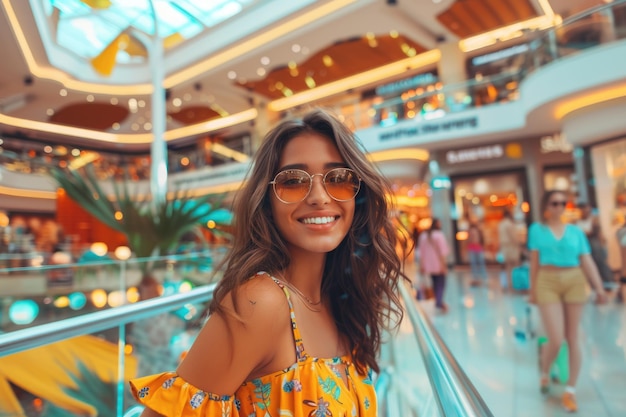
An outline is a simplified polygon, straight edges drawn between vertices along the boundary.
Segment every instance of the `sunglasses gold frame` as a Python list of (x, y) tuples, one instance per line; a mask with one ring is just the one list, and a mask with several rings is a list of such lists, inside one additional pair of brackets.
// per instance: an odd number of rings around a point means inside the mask
[[(314, 177), (319, 176), (321, 177), (324, 189), (329, 196), (334, 200), (340, 202), (345, 202), (354, 199), (360, 190), (362, 181), (355, 171), (349, 168), (338, 167), (330, 170), (325, 173), (310, 174), (306, 171), (299, 169), (289, 169), (280, 171), (275, 175), (274, 180), (269, 182), (268, 184), (272, 185), (273, 192), (277, 199), (283, 203), (288, 204), (294, 204), (305, 200), (309, 195), (312, 189), (313, 181)], [(282, 199), (276, 189), (277, 181), (278, 176), (286, 172), (295, 172), (304, 174), (303, 177), (309, 177), (308, 185), (308, 189), (305, 195), (299, 201), (286, 201)], [(358, 181), (355, 185), (354, 195), (347, 199), (339, 199), (332, 195), (327, 186), (326, 179), (329, 174), (338, 171), (338, 170), (347, 171), (351, 173)]]

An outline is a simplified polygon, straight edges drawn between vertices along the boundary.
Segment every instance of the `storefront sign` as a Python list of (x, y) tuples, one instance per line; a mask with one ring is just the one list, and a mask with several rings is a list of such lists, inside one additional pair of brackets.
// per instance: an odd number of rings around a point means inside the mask
[(504, 148), (500, 145), (492, 145), (490, 146), (486, 146), (461, 150), (448, 151), (446, 154), (446, 159), (449, 164), (453, 164), (478, 161), (481, 160), (488, 160), (500, 158), (505, 155)]
[(529, 50), (529, 46), (526, 44), (522, 44), (484, 55), (479, 56), (472, 59), (472, 65), (477, 66), (487, 64), (499, 60), (523, 53)]
[(427, 73), (414, 76), (414, 77), (383, 85), (376, 88), (376, 94), (380, 96), (386, 96), (403, 92), (407, 90), (421, 85), (432, 84), (437, 81), (437, 77), (431, 73)]
[(541, 153), (548, 153), (555, 152), (570, 153), (573, 149), (573, 145), (569, 143), (563, 135), (559, 134), (554, 134), (556, 135), (545, 136), (540, 139), (540, 145)]
[(474, 116), (469, 118), (455, 120), (453, 121), (428, 122), (421, 124), (418, 126), (404, 127), (393, 130), (382, 132), (379, 137), (380, 141), (396, 140), (400, 139), (411, 138), (423, 135), (447, 132), (455, 130), (464, 130), (478, 128), (478, 118)]
[(440, 175), (432, 178), (430, 185), (432, 189), (450, 189), (451, 187), (451, 181), (449, 177)]

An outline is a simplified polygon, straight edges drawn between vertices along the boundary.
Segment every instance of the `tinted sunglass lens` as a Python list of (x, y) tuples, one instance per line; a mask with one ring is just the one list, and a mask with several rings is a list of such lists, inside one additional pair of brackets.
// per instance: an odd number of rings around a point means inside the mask
[(339, 201), (346, 201), (355, 197), (358, 192), (360, 185), (360, 181), (354, 172), (348, 169), (338, 168), (340, 169), (335, 169), (328, 172), (325, 177), (325, 187), (330, 196)]
[(288, 171), (283, 171), (278, 174), (275, 179), (274, 188), (277, 197), (281, 200), (289, 203), (302, 201), (306, 196), (310, 187), (310, 177), (306, 173), (295, 170), (286, 170)]

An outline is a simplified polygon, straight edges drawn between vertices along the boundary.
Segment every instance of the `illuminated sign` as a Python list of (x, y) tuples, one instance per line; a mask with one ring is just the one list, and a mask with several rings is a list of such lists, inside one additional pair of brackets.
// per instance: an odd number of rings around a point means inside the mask
[(379, 138), (380, 141), (385, 141), (411, 138), (431, 134), (435, 134), (454, 131), (461, 131), (470, 129), (474, 129), (478, 127), (478, 118), (474, 116), (466, 118), (454, 120), (448, 120), (437, 122), (426, 122), (419, 125), (415, 125), (406, 127), (400, 127), (394, 130), (387, 131), (380, 133)]
[(545, 136), (540, 139), (540, 145), (541, 153), (548, 153), (555, 152), (570, 153), (573, 149), (573, 145), (569, 143), (563, 135), (559, 134), (554, 134), (556, 135)]
[(461, 150), (454, 150), (446, 152), (446, 160), (449, 164), (453, 164), (501, 158), (505, 155), (502, 145), (489, 145), (491, 146), (486, 146)]
[(437, 77), (431, 73), (427, 73), (423, 74), (419, 74), (413, 77), (395, 82), (383, 85), (376, 88), (376, 94), (380, 96), (395, 94), (422, 85), (431, 84), (437, 82)]
[(529, 46), (526, 44), (522, 44), (498, 51), (484, 55), (476, 57), (472, 59), (472, 64), (476, 66), (482, 65), (506, 58), (523, 53), (527, 52), (529, 50)]
[(432, 189), (450, 189), (451, 187), (451, 181), (449, 177), (440, 175), (433, 178), (432, 179), (430, 185)]

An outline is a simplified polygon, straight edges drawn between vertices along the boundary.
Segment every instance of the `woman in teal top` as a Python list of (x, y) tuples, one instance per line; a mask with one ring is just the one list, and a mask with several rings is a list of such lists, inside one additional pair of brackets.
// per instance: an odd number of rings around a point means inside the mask
[(580, 255), (590, 254), (590, 246), (584, 232), (578, 226), (571, 224), (565, 224), (564, 229), (560, 238), (557, 237), (548, 224), (544, 223), (533, 223), (529, 229), (529, 238), (528, 245), (530, 250), (534, 250), (538, 252), (539, 257), (538, 261), (540, 266), (552, 266), (564, 268), (580, 266)]
[(541, 208), (544, 222), (531, 224), (528, 236), (528, 247), (530, 251), (530, 273), (531, 283), (529, 301), (538, 305), (542, 321), (548, 340), (541, 353), (541, 393), (547, 393), (549, 389), (549, 370), (561, 347), (564, 338), (567, 342), (569, 350), (569, 377), (565, 391), (562, 397), (562, 404), (566, 411), (573, 412), (577, 410), (575, 395), (575, 385), (580, 370), (582, 358), (578, 338), (578, 330), (583, 307), (587, 299), (587, 278), (596, 291), (598, 304), (606, 302), (606, 297), (597, 268), (590, 254), (590, 247), (584, 232), (578, 226), (564, 223), (562, 219), (567, 200), (566, 195), (557, 189), (545, 193), (542, 199)]

